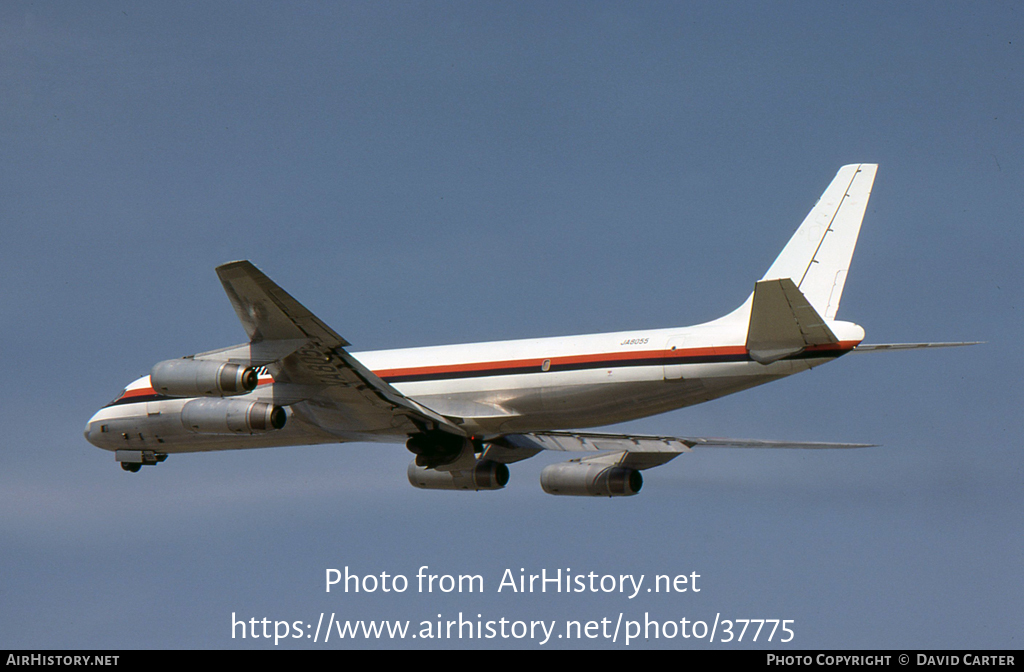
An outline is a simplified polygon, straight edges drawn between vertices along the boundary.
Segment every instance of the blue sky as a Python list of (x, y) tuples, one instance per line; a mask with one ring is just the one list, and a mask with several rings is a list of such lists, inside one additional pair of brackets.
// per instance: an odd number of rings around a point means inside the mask
[[(230, 615), (294, 621), (333, 612), (346, 618), (423, 620), (481, 614), (487, 619), (720, 618), (793, 618), (796, 648), (1018, 648), (1023, 540), (1021, 334), (1024, 68), (1021, 7), (1013, 3), (303, 3), (275, 4), (7, 3), (0, 6), (0, 315), (8, 358), (0, 416), (6, 431), (0, 462), (0, 646), (17, 648), (76, 648), (269, 646), (230, 638)], [(841, 165), (874, 161), (880, 168), (838, 317), (864, 325), (870, 342), (983, 340), (974, 348), (844, 358), (827, 367), (701, 406), (627, 424), (627, 432), (879, 443), (860, 452), (697, 450), (647, 474), (641, 496), (615, 500), (555, 498), (540, 491), (539, 470), (565, 456), (542, 456), (513, 466), (510, 487), (494, 493), (423, 492), (407, 485), (404, 447), (359, 444), (181, 456), (132, 476), (81, 437), (87, 417), (155, 362), (245, 340), (212, 268), (229, 260), (249, 258), (360, 350), (685, 325), (717, 317), (742, 302)], [(505, 570), (702, 575), (702, 592), (668, 596), (495, 594)], [(322, 589), (326, 567), (414, 575), (421, 564), (443, 573), (484, 575), (485, 595), (338, 595)], [(537, 646), (529, 641), (454, 641), (429, 646)], [(694, 639), (634, 646), (701, 646)]]

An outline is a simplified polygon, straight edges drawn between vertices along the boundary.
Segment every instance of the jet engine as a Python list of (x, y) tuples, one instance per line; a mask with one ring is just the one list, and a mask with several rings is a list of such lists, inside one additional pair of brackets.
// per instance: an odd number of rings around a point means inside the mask
[(495, 490), (502, 489), (507, 483), (509, 479), (509, 471), (506, 465), (488, 460), (480, 460), (470, 469), (455, 471), (440, 471), (420, 466), (414, 460), (409, 466), (407, 471), (409, 482), (415, 487), (425, 489), (465, 490)]
[(557, 495), (592, 496), (631, 496), (637, 494), (642, 489), (643, 480), (640, 471), (630, 468), (597, 463), (566, 462), (545, 467), (541, 472), (540, 481), (544, 492)]
[(252, 434), (281, 429), (285, 425), (287, 414), (284, 408), (263, 402), (222, 399), (194, 399), (184, 404), (181, 411), (182, 424), (187, 430), (197, 433), (222, 434)]
[(160, 362), (152, 368), (150, 376), (154, 390), (158, 393), (175, 397), (223, 397), (249, 393), (257, 387), (258, 376), (254, 368), (223, 362), (188, 359), (177, 359)]

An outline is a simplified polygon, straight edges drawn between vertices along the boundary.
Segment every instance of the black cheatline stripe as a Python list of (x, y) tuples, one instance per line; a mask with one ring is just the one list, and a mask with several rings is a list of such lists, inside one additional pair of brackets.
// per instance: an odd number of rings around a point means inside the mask
[[(625, 360), (603, 360), (574, 363), (551, 363), (549, 372), (560, 372), (609, 368), (620, 368), (646, 366), (659, 366), (669, 363), (700, 363), (706, 361), (727, 361), (723, 357), (744, 358), (745, 354), (734, 356), (722, 356), (723, 360), (713, 356), (685, 358), (676, 358), (654, 357)], [(431, 380), (446, 380), (468, 378), (537, 373), (543, 372), (539, 365), (521, 366), (463, 371), (437, 372), (391, 376), (382, 379), (389, 383), (395, 383)]]
[[(106, 405), (105, 408), (110, 407), (145, 402), (150, 402), (183, 399), (187, 397), (177, 397), (159, 394), (155, 393), (144, 395), (136, 395), (128, 397), (121, 397)], [(233, 396), (243, 396), (241, 395), (232, 395), (224, 397), (190, 397), (193, 398), (230, 398)]]
[[(616, 368), (713, 363), (725, 363), (754, 361), (746, 352), (735, 354), (690, 356), (686, 357), (656, 357), (625, 360), (605, 360), (589, 362), (558, 364), (552, 362), (549, 371), (556, 372), (609, 368)], [(381, 377), (384, 381), (390, 384), (396, 383), (459, 379), (537, 373), (543, 373), (539, 366), (534, 365), (526, 367), (521, 366), (463, 371), (434, 372), (419, 374), (410, 374)], [(803, 352), (784, 359), (800, 359), (833, 358), (840, 356), (848, 351), (819, 351)]]
[[(754, 361), (746, 352), (737, 354), (691, 356), (687, 357), (662, 357), (640, 358), (628, 360), (606, 360), (587, 362), (558, 364), (552, 363), (549, 372), (560, 372), (606, 368), (622, 368), (644, 366), (654, 366)], [(381, 377), (388, 384), (408, 382), (433, 381), (539, 373), (543, 373), (537, 365), (462, 371), (438, 372)], [(110, 403), (105, 407), (145, 402), (170, 400), (181, 398), (155, 394), (123, 397)], [(828, 350), (803, 352), (783, 359), (798, 360), (824, 358), (838, 358), (851, 350)]]
[(128, 397), (122, 397), (106, 405), (106, 407), (110, 407), (114, 406), (145, 402), (161, 401), (177, 399), (181, 397), (174, 397), (153, 393), (155, 394), (143, 395), (139, 395)]

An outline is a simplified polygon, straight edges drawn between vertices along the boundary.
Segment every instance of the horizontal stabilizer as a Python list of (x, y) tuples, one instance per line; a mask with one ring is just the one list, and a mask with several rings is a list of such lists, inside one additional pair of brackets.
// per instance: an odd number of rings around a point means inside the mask
[(984, 343), (982, 342), (928, 342), (924, 343), (904, 343), (882, 344), (859, 344), (851, 352), (873, 352), (894, 351), (916, 349), (957, 347), (974, 345)]
[(752, 358), (759, 363), (768, 364), (801, 351), (809, 346), (839, 343), (837, 338), (789, 277), (771, 280), (763, 280), (756, 283), (751, 310), (746, 346)]

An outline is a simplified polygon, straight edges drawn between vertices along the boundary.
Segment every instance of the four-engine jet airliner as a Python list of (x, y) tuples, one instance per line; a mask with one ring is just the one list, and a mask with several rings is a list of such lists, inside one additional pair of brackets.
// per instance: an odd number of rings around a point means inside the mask
[(408, 468), (408, 480), (418, 488), (488, 490), (503, 488), (510, 476), (506, 465), (547, 450), (582, 451), (582, 457), (546, 467), (541, 474), (542, 489), (554, 495), (632, 496), (642, 488), (641, 471), (665, 463), (696, 446), (850, 448), (864, 445), (613, 434), (581, 430), (656, 414), (707, 401), (816, 367), (851, 352), (951, 345), (946, 343), (861, 345), (866, 333), (859, 325), (835, 319), (877, 167), (871, 163), (843, 166), (786, 246), (741, 306), (718, 320), (690, 327), (368, 352), (348, 352), (349, 343), (246, 260), (229, 263), (215, 269), (250, 340), (244, 344), (159, 363), (89, 420), (84, 435), (94, 445), (112, 451), (124, 470), (135, 472), (177, 453), (351, 441), (403, 442), (416, 457)]

